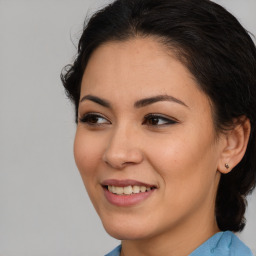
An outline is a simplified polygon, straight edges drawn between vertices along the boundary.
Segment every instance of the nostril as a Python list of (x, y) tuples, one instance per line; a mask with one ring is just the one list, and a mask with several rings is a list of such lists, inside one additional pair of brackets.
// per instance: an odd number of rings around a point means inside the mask
[(136, 163), (133, 162), (124, 162), (123, 161), (122, 166), (128, 165), (132, 165)]
[(116, 169), (121, 169), (127, 166), (137, 164), (142, 162), (144, 158), (143, 154), (136, 141), (132, 140), (125, 140), (120, 139), (120, 136), (115, 135), (108, 144), (102, 156), (103, 161), (109, 165), (110, 166)]

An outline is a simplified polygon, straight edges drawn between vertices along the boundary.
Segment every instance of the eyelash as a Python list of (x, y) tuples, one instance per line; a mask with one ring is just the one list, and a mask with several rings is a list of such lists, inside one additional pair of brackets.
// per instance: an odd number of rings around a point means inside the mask
[[(178, 121), (173, 119), (172, 117), (172, 119), (159, 114), (151, 114), (153, 113), (149, 114), (145, 116), (142, 124), (144, 125), (153, 126), (163, 126), (172, 125), (178, 123)], [(160, 122), (158, 121), (161, 120), (163, 121), (162, 124), (154, 124), (154, 121)], [(152, 123), (146, 123), (150, 121)], [(153, 120), (153, 124), (152, 122)]]
[[(178, 121), (173, 119), (174, 118), (168, 118), (162, 115), (158, 114), (151, 114), (153, 113), (146, 115), (143, 120), (142, 125), (155, 126), (165, 126), (172, 125), (178, 123)], [(111, 123), (108, 119), (101, 115), (96, 113), (87, 113), (79, 119), (80, 122), (85, 123), (90, 126), (100, 126), (108, 124), (112, 124)], [(99, 119), (106, 120), (98, 124)], [(158, 124), (161, 119), (162, 123), (160, 124)]]
[[(99, 114), (95, 113), (88, 113), (86, 114), (79, 119), (79, 120), (81, 123), (85, 123), (90, 126), (101, 126), (107, 124), (111, 124), (111, 122), (107, 120), (108, 119), (103, 116)], [(105, 123), (105, 121), (102, 123), (98, 123), (96, 122), (100, 119), (103, 119), (107, 121)]]

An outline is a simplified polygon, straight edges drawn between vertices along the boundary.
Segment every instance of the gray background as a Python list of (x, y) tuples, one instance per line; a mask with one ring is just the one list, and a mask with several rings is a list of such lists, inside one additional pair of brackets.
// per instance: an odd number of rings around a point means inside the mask
[[(90, 203), (81, 180), (73, 159), (73, 140), (75, 129), (73, 108), (66, 97), (59, 78), (61, 68), (66, 64), (71, 62), (75, 53), (75, 47), (72, 42), (77, 43), (85, 16), (92, 14), (94, 10), (104, 5), (110, 1), (90, 0), (0, 0), (0, 256), (69, 256), (102, 255), (113, 248), (119, 241), (109, 237), (102, 228), (100, 221)], [(219, 0), (218, 2), (235, 14), (247, 29), (256, 34), (256, 0)], [(245, 230), (240, 236), (250, 247), (256, 250), (256, 192), (249, 199), (249, 206), (247, 214), (248, 222)]]

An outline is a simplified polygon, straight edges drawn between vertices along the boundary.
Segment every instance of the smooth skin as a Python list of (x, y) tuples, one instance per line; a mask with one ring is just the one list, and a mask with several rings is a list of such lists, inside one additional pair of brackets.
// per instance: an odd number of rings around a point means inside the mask
[[(113, 42), (105, 43), (94, 51), (85, 70), (81, 87), (81, 100), (79, 106), (79, 119), (74, 146), (75, 160), (90, 198), (107, 232), (112, 236), (122, 241), (122, 256), (155, 256), (159, 255), (184, 256), (190, 253), (219, 230), (214, 215), (216, 193), (221, 174), (231, 171), (244, 155), (250, 131), (250, 122), (246, 119), (243, 124), (225, 133), (217, 133), (213, 124), (212, 109), (209, 99), (200, 89), (195, 79), (183, 64), (175, 58), (173, 53), (152, 37), (142, 38), (138, 37), (122, 42)], [(126, 180), (131, 179), (150, 184), (154, 184), (157, 188), (150, 197), (136, 205), (125, 207), (116, 206), (108, 202), (104, 195), (101, 183), (108, 179)], [(142, 105), (137, 102), (148, 98), (155, 98)], [(225, 163), (229, 163), (230, 169), (225, 169)]]

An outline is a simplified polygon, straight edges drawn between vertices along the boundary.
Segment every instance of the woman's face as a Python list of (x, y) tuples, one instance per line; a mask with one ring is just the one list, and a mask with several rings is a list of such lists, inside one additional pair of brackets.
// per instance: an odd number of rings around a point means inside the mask
[(137, 239), (150, 238), (171, 232), (193, 229), (201, 223), (214, 223), (214, 205), (217, 187), (220, 175), (217, 169), (223, 145), (221, 137), (217, 140), (213, 125), (211, 108), (208, 98), (199, 88), (190, 72), (175, 57), (153, 38), (138, 38), (122, 42), (110, 42), (99, 47), (91, 56), (83, 77), (81, 89), (81, 97), (79, 107), (79, 121), (74, 146), (75, 160), (91, 200), (105, 228), (110, 235), (120, 239)]

